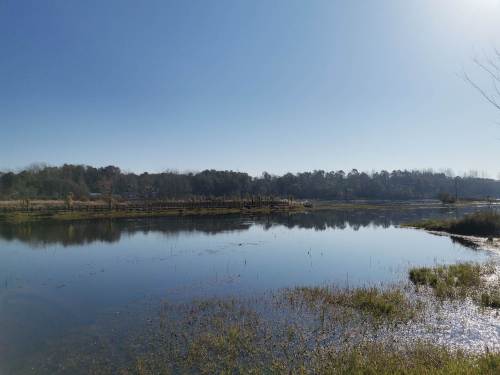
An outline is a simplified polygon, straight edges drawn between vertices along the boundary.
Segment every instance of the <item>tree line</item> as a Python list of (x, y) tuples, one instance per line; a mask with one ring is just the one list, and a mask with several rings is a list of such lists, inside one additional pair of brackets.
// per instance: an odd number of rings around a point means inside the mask
[(232, 171), (206, 170), (195, 173), (184, 173), (170, 172), (137, 174), (124, 172), (115, 166), (97, 168), (89, 166), (65, 164), (61, 166), (45, 166), (31, 167), (18, 172), (0, 172), (0, 199), (64, 199), (70, 194), (76, 199), (86, 199), (103, 195), (120, 197), (126, 199), (176, 199), (224, 197), (231, 198), (247, 198), (253, 196), (267, 196), (302, 199), (332, 199), (339, 200), (362, 199), (381, 199), (388, 200), (411, 199), (432, 199), (445, 194), (449, 196), (463, 198), (500, 198), (500, 181), (486, 178), (471, 177), (453, 177), (448, 174), (429, 171), (408, 170), (382, 171), (368, 174), (354, 169), (348, 172), (318, 170), (293, 174), (274, 175), (264, 172), (260, 177), (253, 177), (246, 173)]

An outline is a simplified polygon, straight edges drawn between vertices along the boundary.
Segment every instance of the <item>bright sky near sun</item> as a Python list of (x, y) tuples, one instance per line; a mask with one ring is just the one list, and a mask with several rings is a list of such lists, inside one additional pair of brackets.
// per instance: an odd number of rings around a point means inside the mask
[(284, 0), (142, 1), (4, 0), (0, 2), (0, 169), (16, 169), (37, 161), (51, 164), (78, 163), (100, 166), (114, 164), (131, 171), (233, 169), (257, 175), (265, 170), (274, 173), (320, 169), (331, 170), (356, 168), (366, 171), (385, 169), (448, 168), (461, 172), (471, 169), (486, 171), (495, 178), (500, 170), (500, 115), (459, 77), (464, 70), (473, 75), (478, 72), (471, 59), (492, 53), (500, 44), (500, 0), (452, 0), (304, 1)]

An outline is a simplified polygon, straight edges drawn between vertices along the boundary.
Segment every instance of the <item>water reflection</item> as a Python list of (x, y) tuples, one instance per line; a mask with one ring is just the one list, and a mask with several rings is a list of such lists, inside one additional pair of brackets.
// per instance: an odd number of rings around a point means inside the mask
[[(423, 231), (394, 228), (398, 224), (428, 218), (460, 216), (473, 210), (425, 209), (401, 210), (373, 210), (318, 211), (307, 213), (251, 216), (234, 215), (181, 217), (129, 220), (107, 220), (79, 222), (39, 222), (20, 224), (0, 224), (0, 373), (17, 373), (5, 370), (25, 363), (27, 358), (40, 357), (44, 361), (49, 353), (41, 349), (50, 340), (63, 340), (76, 331), (78, 336), (93, 329), (99, 331), (113, 323), (126, 327), (115, 332), (126, 334), (133, 310), (139, 317), (149, 305), (165, 298), (173, 302), (182, 302), (214, 296), (246, 296), (298, 285), (318, 285), (329, 283), (340, 286), (356, 286), (396, 282), (406, 278), (408, 266), (463, 261), (483, 261), (488, 256), (483, 252), (464, 248), (465, 243), (440, 236), (432, 236)], [(87, 347), (79, 342), (78, 348)]]
[(440, 209), (384, 210), (379, 209), (365, 210), (329, 210), (291, 214), (283, 213), (255, 216), (229, 215), (209, 216), (190, 216), (141, 219), (103, 220), (72, 222), (37, 222), (17, 224), (0, 223), (0, 239), (7, 241), (20, 241), (34, 247), (43, 247), (54, 244), (65, 246), (86, 245), (96, 242), (112, 243), (121, 241), (122, 236), (129, 236), (139, 233), (147, 234), (151, 232), (159, 232), (166, 236), (176, 236), (196, 232), (214, 235), (219, 233), (231, 231), (245, 231), (255, 224), (261, 225), (265, 230), (277, 225), (291, 229), (295, 228), (312, 229), (320, 231), (328, 229), (344, 229), (349, 227), (355, 230), (370, 226), (387, 228), (391, 226), (429, 218), (452, 217), (458, 217), (477, 209), (471, 208), (453, 209), (444, 208)]

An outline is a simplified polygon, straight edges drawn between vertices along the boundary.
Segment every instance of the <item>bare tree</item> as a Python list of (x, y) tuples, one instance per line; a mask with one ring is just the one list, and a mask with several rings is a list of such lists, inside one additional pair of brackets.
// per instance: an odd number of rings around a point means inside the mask
[(491, 104), (497, 109), (500, 110), (500, 52), (498, 49), (494, 49), (493, 57), (489, 56), (486, 56), (482, 59), (474, 58), (473, 62), (491, 83), (491, 87), (487, 88), (477, 82), (476, 80), (472, 79), (470, 75), (465, 72), (463, 74), (463, 78), (473, 87)]

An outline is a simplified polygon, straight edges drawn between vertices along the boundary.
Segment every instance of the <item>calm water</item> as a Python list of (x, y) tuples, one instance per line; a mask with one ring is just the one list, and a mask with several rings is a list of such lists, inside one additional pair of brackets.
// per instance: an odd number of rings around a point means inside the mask
[(330, 283), (349, 286), (396, 282), (405, 278), (409, 266), (472, 260), (485, 260), (489, 255), (485, 252), (473, 250), (453, 242), (447, 237), (435, 236), (421, 231), (397, 228), (397, 224), (424, 218), (463, 215), (465, 211), (415, 209), (404, 211), (327, 211), (303, 214), (248, 217), (232, 216), (178, 218), (70, 223), (38, 223), (22, 225), (0, 224), (0, 374), (12, 373), (25, 360), (42, 354), (51, 340), (62, 339), (80, 327), (89, 330), (106, 323), (107, 319), (119, 320), (131, 309), (140, 310), (145, 301), (153, 301), (165, 298), (172, 301), (183, 301), (215, 295), (248, 295), (284, 287)]

